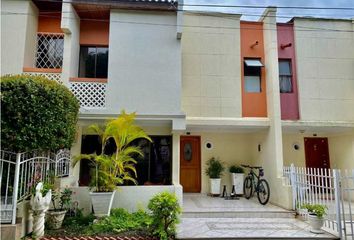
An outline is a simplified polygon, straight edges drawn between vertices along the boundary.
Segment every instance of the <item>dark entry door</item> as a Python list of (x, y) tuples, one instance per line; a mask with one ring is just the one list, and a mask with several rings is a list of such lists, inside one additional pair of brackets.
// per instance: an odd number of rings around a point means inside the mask
[(180, 141), (180, 182), (183, 187), (183, 192), (201, 192), (201, 155), (200, 136), (181, 136)]
[(306, 167), (315, 168), (330, 168), (330, 163), (328, 145), (328, 139), (326, 138), (306, 138), (304, 139), (305, 143), (305, 149)]

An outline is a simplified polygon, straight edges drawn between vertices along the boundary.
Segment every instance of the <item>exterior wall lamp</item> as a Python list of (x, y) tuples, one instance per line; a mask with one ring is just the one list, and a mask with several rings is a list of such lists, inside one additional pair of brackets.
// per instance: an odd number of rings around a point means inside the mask
[(260, 43), (257, 41), (250, 46), (252, 48), (253, 48)]
[(281, 44), (280, 48), (281, 46), (281, 49), (284, 49), (292, 46), (292, 43), (287, 43), (289, 44)]

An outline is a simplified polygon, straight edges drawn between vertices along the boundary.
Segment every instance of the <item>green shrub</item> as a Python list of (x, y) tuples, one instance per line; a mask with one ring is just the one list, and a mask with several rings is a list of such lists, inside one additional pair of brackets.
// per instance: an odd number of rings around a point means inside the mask
[(158, 236), (161, 240), (165, 240), (170, 239), (175, 235), (176, 231), (176, 225), (179, 221), (178, 216), (181, 212), (181, 208), (180, 207), (177, 199), (175, 195), (167, 192), (166, 192), (155, 195), (149, 202), (148, 207), (152, 214), (152, 230), (154, 235)]
[(116, 209), (112, 209), (110, 217), (103, 218), (94, 223), (89, 230), (89, 234), (99, 234), (106, 233), (104, 234), (115, 233), (119, 233), (129, 231), (147, 231), (150, 226), (152, 221), (150, 215), (143, 210), (138, 210), (137, 212), (131, 213), (124, 209), (120, 208)]
[(232, 165), (231, 167), (230, 165), (229, 172), (232, 173), (244, 173), (244, 169), (241, 167), (236, 165)]
[(55, 151), (62, 148), (69, 148), (73, 144), (76, 129), (75, 128), (78, 116), (79, 102), (67, 87), (56, 82), (42, 77), (34, 77), (26, 75), (17, 75), (15, 76), (1, 76), (1, 137), (2, 149), (16, 152), (33, 150), (35, 149)]
[(93, 223), (93, 222), (95, 218), (93, 214), (85, 215), (83, 214), (82, 210), (78, 209), (76, 215), (74, 216), (68, 216), (64, 218), (63, 225), (64, 226), (69, 228), (75, 226), (83, 227), (84, 226), (88, 226)]
[(207, 161), (206, 165), (207, 167), (205, 172), (207, 176), (208, 176), (211, 178), (219, 178), (221, 177), (223, 172), (225, 169), (224, 164), (218, 159), (214, 157), (213, 157)]

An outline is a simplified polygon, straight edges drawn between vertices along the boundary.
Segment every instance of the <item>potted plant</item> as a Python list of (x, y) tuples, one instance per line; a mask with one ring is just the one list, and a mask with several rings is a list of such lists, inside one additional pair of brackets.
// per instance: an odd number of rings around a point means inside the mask
[[(123, 110), (118, 118), (108, 121), (103, 130), (97, 125), (92, 125), (88, 128), (100, 137), (101, 149), (99, 153), (85, 154), (80, 155), (74, 158), (73, 165), (74, 167), (81, 159), (88, 159), (94, 167), (95, 173), (91, 181), (90, 186), (93, 191), (90, 192), (91, 199), (94, 211), (95, 217), (109, 216), (115, 192), (118, 185), (123, 185), (127, 180), (136, 184), (136, 174), (135, 164), (137, 163), (134, 157), (143, 156), (143, 152), (141, 151), (140, 147), (132, 145), (133, 141), (139, 139), (144, 139), (151, 140), (142, 128), (135, 124), (135, 113), (127, 114)], [(110, 155), (106, 154), (105, 147), (109, 141), (113, 141), (116, 148), (115, 152)]]
[(52, 198), (52, 204), (53, 208), (48, 210), (46, 213), (46, 223), (48, 228), (51, 229), (57, 229), (61, 228), (63, 220), (64, 220), (66, 212), (70, 208), (71, 202), (72, 190), (66, 188), (62, 190), (64, 191), (58, 191), (60, 190), (53, 191)]
[(230, 165), (229, 172), (231, 173), (232, 181), (232, 185), (235, 186), (235, 190), (236, 194), (243, 194), (243, 190), (244, 174), (244, 169), (241, 167), (237, 165), (232, 165), (231, 167)]
[(218, 159), (214, 157), (213, 157), (207, 161), (206, 166), (207, 166), (206, 171), (205, 170), (206, 175), (210, 177), (210, 194), (213, 195), (220, 195), (221, 182), (221, 178), (222, 174), (225, 169), (224, 164)]
[(308, 213), (308, 218), (311, 229), (310, 231), (314, 233), (322, 233), (325, 231), (321, 230), (321, 229), (324, 223), (324, 215), (326, 215), (327, 207), (327, 206), (320, 204), (303, 204), (302, 207), (303, 209), (307, 209)]

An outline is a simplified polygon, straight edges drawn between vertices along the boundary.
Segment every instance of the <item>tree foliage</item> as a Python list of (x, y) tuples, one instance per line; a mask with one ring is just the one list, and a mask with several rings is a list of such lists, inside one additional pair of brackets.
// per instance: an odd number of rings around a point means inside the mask
[[(135, 164), (137, 163), (134, 157), (139, 156), (143, 156), (143, 152), (141, 151), (140, 147), (131, 145), (135, 139), (144, 139), (151, 140), (142, 128), (135, 124), (135, 113), (128, 114), (122, 111), (121, 115), (117, 118), (109, 121), (103, 129), (99, 126), (95, 124), (88, 128), (100, 137), (101, 147), (101, 153), (83, 154), (74, 158), (73, 165), (74, 167), (81, 159), (88, 159), (95, 168), (95, 174), (90, 185), (95, 188), (95, 191), (102, 192), (110, 192), (114, 190), (117, 185), (122, 185), (126, 180), (136, 184), (136, 174)], [(108, 143), (109, 139), (113, 139), (116, 147), (116, 150), (114, 154), (110, 155), (105, 154), (105, 147)]]
[(79, 108), (79, 102), (67, 87), (56, 82), (42, 77), (36, 77), (25, 75), (18, 75), (10, 76), (8, 75), (1, 77), (1, 139), (2, 149), (16, 152), (23, 151), (28, 151), (36, 149), (55, 151), (62, 148), (70, 148), (74, 140)]

